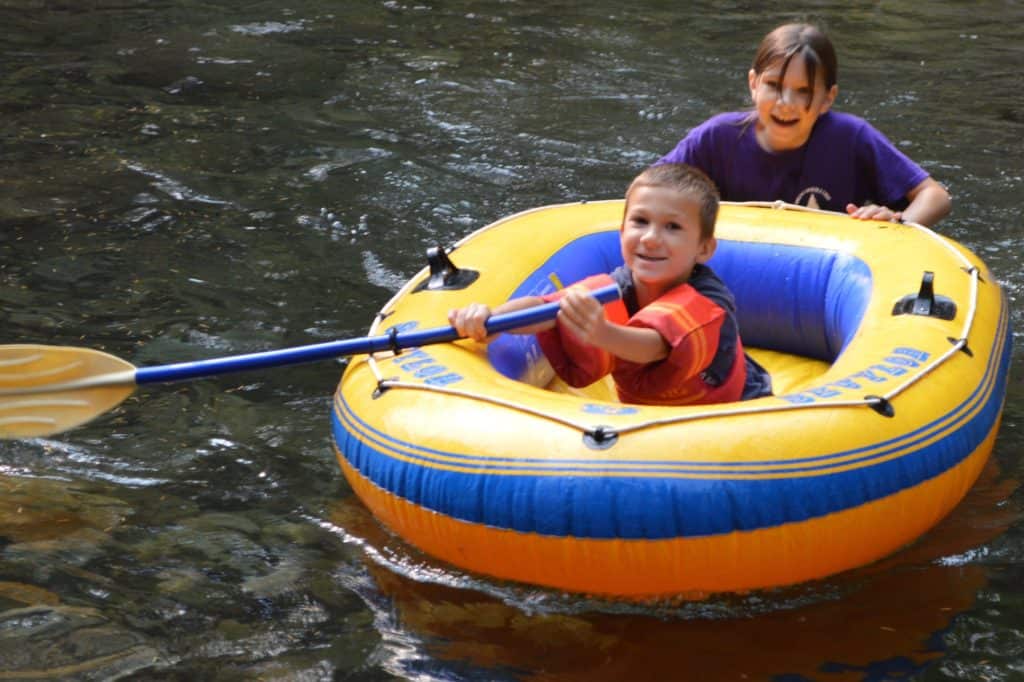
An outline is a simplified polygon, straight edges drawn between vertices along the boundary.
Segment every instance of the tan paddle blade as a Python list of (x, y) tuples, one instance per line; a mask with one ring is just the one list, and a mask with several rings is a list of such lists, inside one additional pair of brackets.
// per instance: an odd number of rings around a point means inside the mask
[(0, 345), (0, 438), (10, 439), (46, 436), (66, 430), (88, 421), (122, 402), (135, 388), (135, 366), (114, 356), (94, 350), (71, 347), (36, 345)]

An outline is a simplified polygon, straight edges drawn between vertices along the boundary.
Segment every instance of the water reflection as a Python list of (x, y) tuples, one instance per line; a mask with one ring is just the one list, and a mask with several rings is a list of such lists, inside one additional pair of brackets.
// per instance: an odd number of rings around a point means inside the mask
[(358, 590), (383, 625), (393, 672), (412, 677), (422, 672), (463, 674), (470, 678), (485, 669), (489, 679), (621, 680), (626, 679), (772, 679), (789, 674), (804, 679), (901, 679), (921, 670), (945, 652), (945, 633), (956, 619), (971, 608), (988, 581), (985, 568), (963, 555), (999, 536), (1022, 515), (1010, 498), (1018, 483), (1000, 476), (992, 464), (958, 510), (919, 542), (878, 564), (825, 581), (788, 589), (688, 603), (634, 604), (602, 602), (490, 582), (459, 573), (415, 552), (385, 531), (353, 497), (330, 506), (329, 523), (350, 542), (363, 546), (366, 568), (374, 582)]

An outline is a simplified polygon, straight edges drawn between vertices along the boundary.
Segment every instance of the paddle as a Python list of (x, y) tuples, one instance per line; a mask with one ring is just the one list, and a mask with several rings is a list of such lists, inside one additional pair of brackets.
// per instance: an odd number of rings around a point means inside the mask
[[(65, 346), (25, 345), (0, 345), (0, 438), (7, 439), (47, 436), (80, 425), (113, 408), (129, 396), (138, 385), (186, 380), (233, 372), (289, 365), (343, 356), (409, 348), (453, 341), (460, 338), (454, 328), (447, 326), (401, 333), (393, 328), (389, 334), (349, 339), (277, 350), (165, 365), (136, 368), (129, 362), (96, 350)], [(555, 318), (559, 305), (557, 301), (526, 309), (491, 317), (486, 324), (487, 332), (494, 333), (524, 327)], [(617, 285), (610, 285), (592, 292), (599, 301), (606, 303), (621, 297)]]

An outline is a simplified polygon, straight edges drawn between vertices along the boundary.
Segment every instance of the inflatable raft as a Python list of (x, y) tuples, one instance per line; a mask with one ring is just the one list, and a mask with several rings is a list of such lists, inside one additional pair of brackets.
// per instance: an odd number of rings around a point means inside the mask
[[(951, 511), (977, 478), (993, 447), (1000, 419), (1011, 352), (1007, 298), (983, 263), (966, 248), (921, 226), (871, 222), (789, 206), (722, 204), (718, 225), (719, 247), (710, 264), (735, 293), (744, 345), (772, 373), (775, 395), (746, 402), (684, 408), (619, 404), (609, 382), (573, 390), (556, 379), (532, 336), (503, 335), (487, 346), (466, 341), (352, 358), (334, 396), (332, 422), (338, 460), (350, 486), (377, 518), (405, 540), (456, 567), (505, 579), (590, 594), (645, 597), (755, 589), (815, 579), (872, 562), (912, 542)], [(448, 255), (434, 248), (430, 267), (417, 275), (383, 308), (371, 331), (404, 330), (444, 324), (448, 309), (476, 301), (499, 303), (513, 297), (547, 292), (621, 264), (617, 233), (624, 207), (620, 200), (536, 208), (487, 226), (457, 244)]]

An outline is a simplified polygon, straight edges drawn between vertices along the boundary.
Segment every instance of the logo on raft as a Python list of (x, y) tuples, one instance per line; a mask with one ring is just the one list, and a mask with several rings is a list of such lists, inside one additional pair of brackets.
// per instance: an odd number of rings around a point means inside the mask
[(584, 413), (600, 415), (626, 415), (635, 414), (639, 412), (638, 408), (627, 406), (606, 405), (600, 404), (588, 403), (581, 406)]
[[(422, 380), (425, 384), (433, 386), (443, 386), (460, 381), (465, 377), (457, 373), (451, 371), (445, 366), (438, 363), (435, 358), (420, 348), (412, 348), (408, 352), (396, 355), (392, 360), (395, 365), (414, 378)], [(418, 327), (414, 320), (396, 325), (396, 332), (400, 333)]]
[(452, 371), (440, 364), (431, 356), (421, 349), (415, 348), (406, 353), (393, 357), (393, 363), (405, 372), (411, 374), (414, 378), (422, 380), (425, 384), (433, 386), (443, 386), (460, 381), (465, 377)]
[(842, 396), (844, 392), (865, 390), (865, 384), (877, 384), (886, 382), (891, 378), (907, 374), (910, 369), (920, 367), (931, 355), (926, 351), (905, 347), (897, 347), (881, 361), (841, 379), (797, 393), (779, 396), (782, 399), (794, 404), (804, 404), (816, 402), (817, 400)]
[[(845, 392), (865, 390), (865, 384), (886, 383), (890, 378), (906, 375), (909, 370), (920, 367), (931, 356), (927, 351), (906, 347), (896, 347), (881, 361), (841, 379), (796, 393), (778, 396), (791, 404), (805, 404), (840, 396)], [(394, 356), (393, 364), (427, 385), (444, 386), (461, 381), (464, 377), (441, 364), (432, 356), (421, 348), (413, 348), (409, 352)], [(625, 415), (637, 412), (636, 408), (625, 406), (621, 407), (587, 403), (582, 406), (582, 411), (593, 414)], [(398, 332), (417, 326), (415, 322), (399, 324)]]

